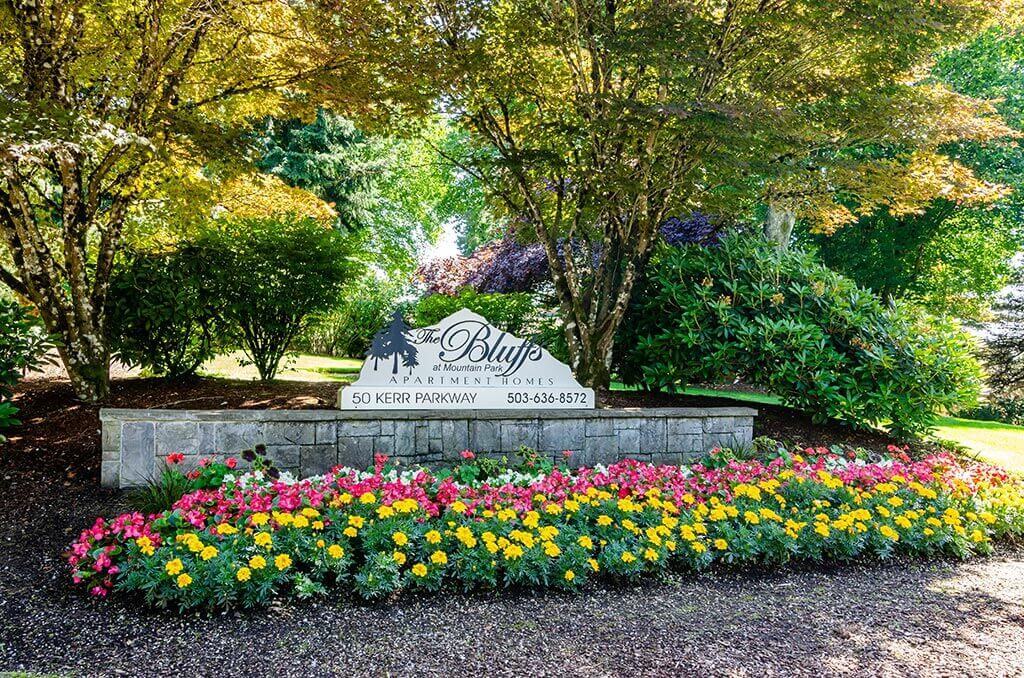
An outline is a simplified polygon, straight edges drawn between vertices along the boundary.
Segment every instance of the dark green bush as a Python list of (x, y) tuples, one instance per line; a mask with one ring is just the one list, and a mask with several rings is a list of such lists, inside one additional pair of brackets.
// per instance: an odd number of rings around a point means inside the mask
[(237, 331), (239, 343), (264, 380), (273, 380), (283, 356), (309, 314), (331, 308), (352, 270), (347, 242), (339, 232), (309, 219), (275, 218), (238, 220), (222, 223), (214, 230), (207, 231), (196, 239), (194, 248), (209, 278), (209, 288), (220, 305), (223, 318)]
[(530, 334), (536, 315), (537, 307), (532, 295), (528, 293), (505, 293), (483, 294), (478, 293), (471, 288), (464, 288), (457, 297), (441, 294), (431, 294), (421, 298), (412, 309), (410, 321), (413, 326), (421, 327), (435, 324), (460, 309), (466, 308), (484, 317), (493, 325), (516, 336), (525, 337)]
[(984, 402), (980, 403), (975, 407), (962, 410), (957, 412), (955, 416), (971, 419), (986, 421), (993, 421), (1020, 426), (1024, 426), (1024, 397), (1018, 396), (995, 396), (989, 395)]
[[(55, 347), (52, 339), (45, 331), (40, 320), (29, 313), (27, 309), (13, 300), (0, 298), (0, 430), (19, 423), (15, 416), (19, 410), (10, 402), (12, 392), (10, 387), (17, 383), (24, 373), (38, 365), (46, 352)], [(5, 439), (0, 434), (0, 443)]]
[(206, 360), (212, 356), (220, 327), (217, 292), (207, 288), (207, 278), (200, 258), (190, 244), (179, 249), (168, 251), (149, 251), (131, 250), (126, 253), (112, 277), (108, 305), (108, 331), (113, 349), (123, 362), (145, 368), (157, 374), (176, 377), (192, 374)]
[(660, 248), (652, 262), (649, 277), (634, 296), (635, 302), (619, 343), (625, 352), (618, 371), (624, 382), (668, 391), (693, 383), (726, 383), (737, 379), (772, 390), (787, 404), (811, 413), (816, 419), (837, 418), (858, 426), (887, 423), (898, 433), (925, 431), (937, 411), (975, 402), (981, 385), (981, 371), (973, 355), (973, 340), (953, 323), (930, 317), (913, 307), (887, 307), (873, 294), (819, 263), (814, 257), (800, 250), (778, 253), (770, 244), (737, 233), (725, 238), (719, 247)]
[(389, 322), (392, 314), (399, 306), (404, 286), (378, 280), (374, 277), (366, 277), (354, 284), (346, 285), (332, 309), (311, 315), (307, 325), (293, 343), (293, 348), (304, 352), (341, 357), (363, 357), (367, 353), (373, 336)]

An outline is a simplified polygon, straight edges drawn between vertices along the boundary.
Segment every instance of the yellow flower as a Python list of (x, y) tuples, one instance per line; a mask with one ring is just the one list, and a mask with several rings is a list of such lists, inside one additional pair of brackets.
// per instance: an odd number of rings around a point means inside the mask
[(365, 523), (364, 517), (357, 515), (350, 515), (348, 519), (348, 523), (349, 525), (358, 529), (363, 527)]
[(544, 553), (548, 556), (552, 558), (558, 557), (561, 553), (561, 549), (553, 542), (545, 542), (543, 547)]
[(607, 526), (612, 524), (613, 520), (608, 516), (603, 514), (598, 517), (597, 521), (598, 525), (603, 526)]
[(191, 584), (193, 580), (190, 575), (186, 573), (183, 573), (177, 576), (176, 583), (179, 588), (185, 588)]
[(636, 561), (636, 556), (629, 551), (624, 551), (621, 556), (621, 560), (625, 563), (631, 563)]
[(985, 535), (980, 529), (976, 529), (972, 531), (970, 536), (971, 540), (977, 543), (981, 542), (985, 540)]
[(566, 570), (564, 574), (564, 577), (565, 581), (570, 582), (575, 578), (575, 573), (571, 570)]
[(505, 559), (509, 560), (513, 560), (521, 557), (524, 553), (523, 549), (517, 544), (511, 543), (504, 547), (504, 551), (503, 551)]
[(343, 534), (348, 537), (353, 538), (357, 536), (358, 532), (354, 527), (350, 526), (343, 529)]
[(254, 540), (255, 544), (264, 548), (269, 548), (272, 544), (272, 537), (270, 533), (266, 532), (260, 532), (255, 535)]
[(187, 545), (190, 551), (194, 552), (198, 552), (203, 551), (204, 545), (200, 539), (192, 534), (192, 538), (188, 540)]
[(376, 496), (371, 492), (365, 492), (359, 497), (359, 501), (364, 504), (371, 504), (376, 502)]
[(441, 542), (441, 534), (436, 530), (430, 530), (425, 534), (425, 538), (428, 543), (436, 545)]
[(404, 546), (408, 544), (409, 540), (407, 535), (401, 531), (397, 531), (392, 534), (392, 539), (396, 545), (400, 546)]
[(829, 526), (822, 523), (816, 523), (814, 529), (817, 534), (824, 538), (828, 538), (830, 534), (830, 530)]
[(760, 517), (755, 513), (751, 511), (746, 511), (744, 514), (744, 518), (749, 524), (756, 525), (760, 523)]
[(216, 528), (216, 532), (220, 535), (230, 535), (234, 534), (238, 532), (237, 528), (227, 523), (220, 523)]
[(179, 574), (183, 569), (183, 563), (179, 558), (175, 558), (165, 564), (165, 569), (168, 575), (173, 576)]
[(324, 529), (324, 522), (320, 520), (317, 520), (312, 523), (312, 528), (315, 530), (319, 531)]
[(377, 508), (377, 513), (378, 517), (383, 519), (392, 518), (395, 514), (395, 509), (391, 506), (383, 505)]
[(292, 564), (292, 560), (289, 554), (280, 554), (275, 557), (274, 562), (276, 568), (282, 571), (288, 568)]
[(336, 544), (332, 544), (327, 550), (328, 554), (331, 558), (338, 559), (342, 558), (344, 554), (344, 549), (340, 546)]
[(252, 524), (256, 526), (261, 526), (265, 524), (269, 521), (269, 517), (267, 513), (262, 512), (258, 512), (253, 514), (250, 519)]
[(248, 563), (250, 568), (256, 570), (263, 569), (266, 565), (266, 561), (264, 557), (258, 555), (251, 558)]
[(589, 550), (593, 548), (593, 541), (588, 535), (582, 535), (577, 539), (577, 543), (584, 548)]
[(647, 548), (644, 552), (644, 558), (651, 562), (655, 562), (659, 559), (659, 555), (657, 551), (652, 548)]
[(897, 496), (893, 496), (888, 498), (887, 502), (892, 506), (897, 507), (901, 506), (903, 504), (903, 500)]
[(599, 564), (597, 560), (593, 558), (589, 558), (591, 559), (588, 559), (588, 564), (593, 570), (595, 572), (599, 571)]
[(236, 573), (236, 579), (242, 582), (248, 581), (251, 577), (251, 570), (247, 567), (242, 566)]
[(316, 543), (317, 547), (319, 548), (323, 548), (327, 545), (326, 544), (325, 540), (321, 539), (318, 539)]
[(393, 560), (400, 566), (405, 564), (407, 560), (406, 554), (400, 551), (394, 551), (392, 555)]
[(148, 556), (152, 555), (155, 551), (150, 538), (144, 535), (136, 539), (136, 543), (142, 553)]
[(426, 566), (422, 563), (416, 563), (412, 568), (412, 572), (415, 576), (420, 577), (425, 577), (428, 571)]
[(882, 525), (879, 529), (880, 533), (887, 538), (893, 541), (899, 541), (899, 534), (891, 527), (887, 525)]
[(319, 516), (319, 512), (315, 509), (311, 507), (306, 507), (301, 510), (302, 515), (308, 518), (315, 518)]
[(450, 508), (453, 512), (461, 514), (466, 512), (467, 508), (466, 504), (461, 501), (456, 501), (451, 504)]
[(690, 543), (690, 545), (693, 551), (698, 554), (703, 553), (707, 550), (707, 547), (702, 543), (698, 541), (694, 541)]
[(728, 547), (728, 542), (724, 539), (718, 538), (714, 540), (714, 545), (716, 549), (725, 551)]
[(432, 553), (430, 557), (430, 561), (435, 564), (439, 565), (443, 565), (447, 564), (448, 560), (447, 555), (444, 551), (437, 550)]
[(214, 546), (210, 545), (211, 546), (207, 546), (201, 551), (200, 556), (202, 560), (207, 561), (217, 556), (218, 550)]
[(299, 529), (307, 527), (309, 524), (309, 519), (302, 515), (299, 515), (294, 517), (292, 524), (295, 528), (299, 528)]

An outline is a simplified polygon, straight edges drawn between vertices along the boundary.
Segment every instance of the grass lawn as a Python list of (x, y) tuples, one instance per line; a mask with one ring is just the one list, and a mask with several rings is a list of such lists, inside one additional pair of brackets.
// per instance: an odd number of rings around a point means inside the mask
[[(301, 381), (330, 381), (342, 383), (348, 383), (355, 380), (362, 365), (363, 360), (304, 354), (286, 356), (276, 378), (280, 380)], [(228, 354), (220, 355), (206, 362), (199, 371), (201, 375), (206, 376), (240, 380), (258, 380), (258, 372), (253, 365), (239, 365), (245, 357), (241, 350)]]
[(950, 417), (940, 417), (937, 421), (937, 428), (934, 434), (939, 438), (954, 441), (976, 452), (980, 457), (1014, 471), (1024, 473), (1024, 427), (1005, 424), (998, 422), (971, 420)]

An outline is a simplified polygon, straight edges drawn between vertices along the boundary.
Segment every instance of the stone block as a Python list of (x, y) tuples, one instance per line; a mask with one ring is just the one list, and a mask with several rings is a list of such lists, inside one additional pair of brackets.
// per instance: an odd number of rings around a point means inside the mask
[(279, 468), (300, 466), (300, 446), (294, 445), (267, 446), (267, 457), (273, 464)]
[(604, 464), (612, 463), (616, 460), (618, 448), (616, 438), (612, 435), (607, 436), (587, 436), (579, 457), (573, 460), (574, 465), (587, 466), (592, 466), (599, 463)]
[(469, 448), (475, 452), (487, 453), (490, 452), (499, 452), (501, 449), (498, 422), (493, 420), (469, 420)]
[(145, 484), (155, 479), (156, 473), (155, 440), (155, 426), (153, 422), (124, 422), (122, 429), (122, 452), (120, 474), (120, 481), (123, 486), (136, 486)]
[(694, 434), (692, 435), (679, 435), (673, 436), (669, 435), (665, 452), (668, 454), (685, 454), (693, 452), (701, 453), (705, 451), (704, 435)]
[(101, 486), (108, 488), (117, 488), (121, 487), (119, 471), (120, 471), (120, 464), (118, 460), (105, 460), (101, 462)]
[(641, 454), (641, 431), (637, 428), (626, 428), (622, 429), (616, 429), (615, 438), (617, 442), (617, 453), (621, 456), (636, 455)]
[(541, 428), (540, 432), (539, 449), (545, 451), (559, 454), (566, 450), (583, 450), (585, 435), (585, 422), (575, 419), (566, 420), (542, 420), (540, 424)]
[(650, 463), (657, 465), (679, 465), (684, 462), (682, 453), (669, 453), (663, 452), (650, 455)]
[(640, 435), (640, 452), (647, 454), (662, 454), (666, 453), (668, 448), (667, 439), (667, 421), (663, 418), (652, 418), (643, 420)]
[(268, 422), (263, 425), (263, 433), (264, 441), (268, 446), (287, 445), (311, 445), (315, 443), (316, 426), (314, 422)]
[(441, 450), (445, 458), (458, 459), (461, 452), (470, 448), (469, 435), (469, 424), (468, 420), (444, 420), (442, 423), (442, 429)]
[(111, 451), (118, 451), (118, 457), (120, 453), (122, 421), (118, 420), (107, 421), (102, 423), (102, 449), (104, 452)]
[(337, 453), (337, 463), (346, 466), (359, 470), (365, 470), (372, 465), (374, 452), (373, 443), (373, 438), (367, 437), (339, 438)]
[(377, 436), (381, 434), (380, 420), (358, 420), (356, 421), (346, 421), (338, 422), (338, 438)]
[(697, 418), (681, 418), (679, 419), (669, 419), (667, 422), (667, 434), (670, 439), (676, 437), (684, 437), (704, 434), (704, 430), (702, 420)]
[(709, 433), (705, 434), (703, 438), (703, 443), (704, 451), (708, 451), (716, 447), (723, 448), (739, 449), (746, 445), (734, 431), (728, 431), (729, 432)]
[(201, 450), (199, 446), (199, 426), (197, 422), (159, 422), (155, 424), (156, 446), (156, 456), (165, 457), (171, 453), (196, 454), (213, 452), (213, 449)]
[(720, 417), (708, 417), (703, 420), (703, 431), (706, 433), (729, 433), (735, 430), (737, 422), (735, 417), (722, 416)]
[(337, 464), (337, 450), (334, 444), (306, 446), (300, 449), (300, 462), (299, 466), (301, 477), (308, 477), (325, 473)]
[(414, 457), (416, 450), (415, 432), (416, 428), (415, 421), (408, 420), (406, 421), (395, 421), (395, 428), (393, 450), (394, 456), (404, 459)]
[(587, 437), (598, 436), (611, 436), (614, 430), (613, 421), (610, 419), (587, 419), (585, 426), (585, 434)]
[(230, 454), (236, 454), (244, 450), (253, 448), (258, 444), (265, 444), (260, 423), (256, 422), (219, 422), (216, 427), (216, 451)]
[(533, 449), (538, 449), (539, 443), (539, 423), (535, 420), (510, 420), (500, 422), (500, 449), (505, 452), (514, 452), (523, 446)]
[(337, 423), (333, 421), (327, 422), (315, 422), (315, 432), (314, 436), (316, 444), (321, 445), (326, 443), (336, 447), (337, 441)]

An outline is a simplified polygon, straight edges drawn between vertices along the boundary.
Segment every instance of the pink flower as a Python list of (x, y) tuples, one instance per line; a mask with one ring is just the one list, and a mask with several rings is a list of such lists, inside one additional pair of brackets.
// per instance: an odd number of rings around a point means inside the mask
[(167, 456), (167, 463), (174, 465), (182, 463), (184, 460), (184, 453), (172, 453)]
[(460, 454), (461, 457), (466, 460), (470, 460), (474, 459), (476, 455), (472, 451), (468, 450), (463, 450)]
[(225, 465), (230, 469), (235, 469), (238, 463), (237, 459), (233, 457), (226, 458)]
[(572, 456), (573, 452), (570, 450), (566, 450), (562, 452), (562, 456), (566, 459), (568, 459)]

